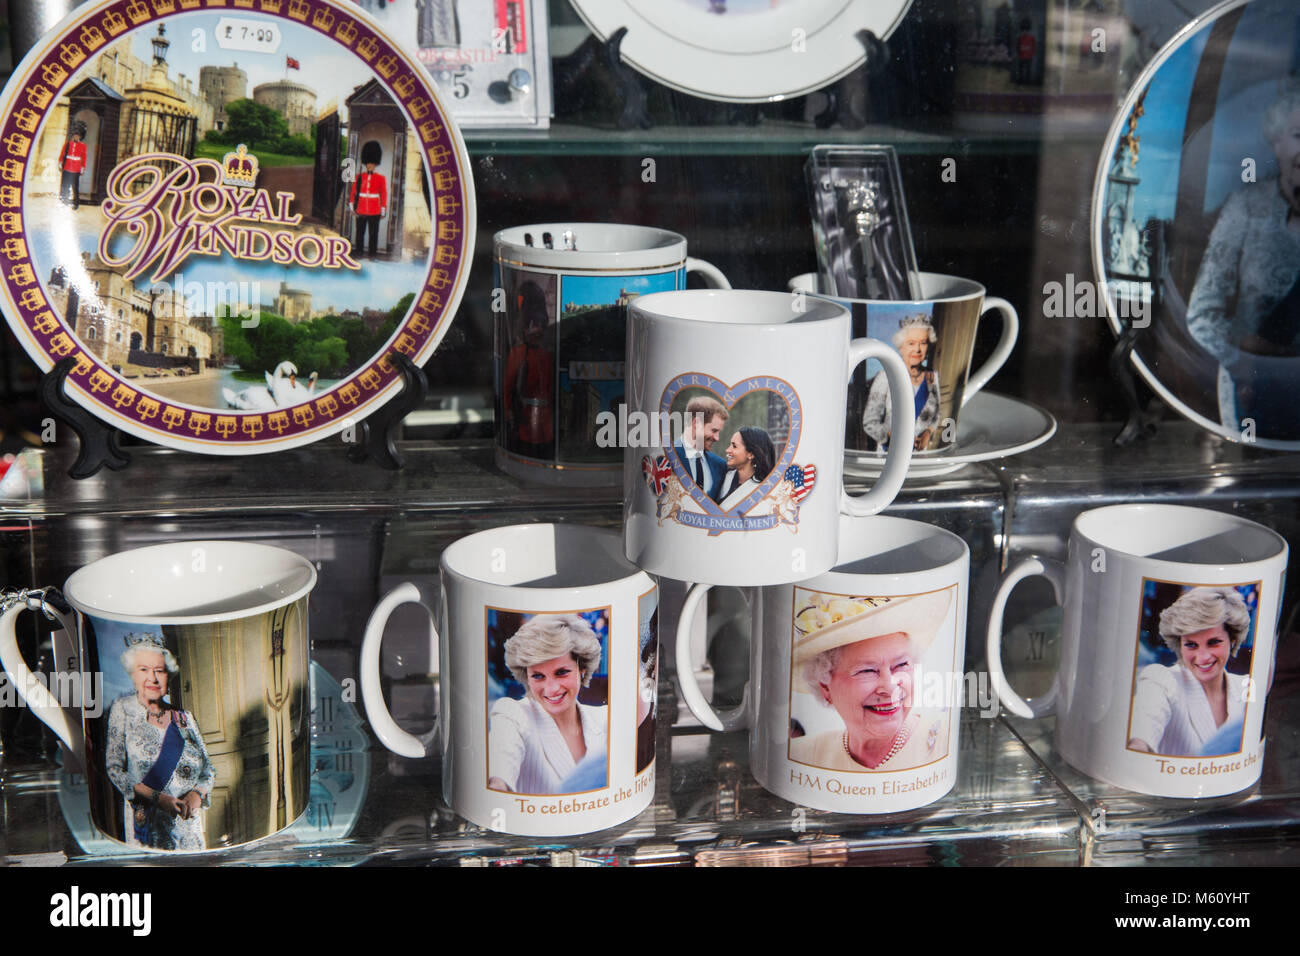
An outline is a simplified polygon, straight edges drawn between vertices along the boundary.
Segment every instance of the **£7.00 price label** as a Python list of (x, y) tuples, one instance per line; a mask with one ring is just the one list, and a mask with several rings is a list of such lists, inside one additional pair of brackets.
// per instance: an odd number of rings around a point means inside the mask
[(221, 49), (258, 53), (276, 53), (281, 45), (281, 34), (278, 25), (271, 21), (222, 17), (219, 22), (216, 31), (216, 38)]

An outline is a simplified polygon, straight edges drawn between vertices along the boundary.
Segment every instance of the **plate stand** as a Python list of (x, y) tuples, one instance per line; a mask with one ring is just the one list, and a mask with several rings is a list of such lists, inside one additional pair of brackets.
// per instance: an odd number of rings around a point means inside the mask
[(1128, 325), (1121, 334), (1111, 354), (1109, 361), (1111, 377), (1118, 386), (1129, 412), (1127, 421), (1113, 440), (1116, 445), (1123, 446), (1152, 437), (1156, 433), (1159, 410), (1153, 407), (1157, 404), (1155, 398), (1145, 405), (1141, 400), (1138, 382), (1132, 367), (1131, 358), (1140, 331)]
[(888, 46), (870, 30), (862, 29), (855, 35), (866, 51), (865, 62), (827, 89), (828, 106), (813, 119), (818, 129), (826, 129), (838, 123), (842, 129), (862, 129), (869, 121), (870, 101), (874, 87), (877, 98), (882, 95), (881, 85), (885, 80), (889, 59)]
[(428, 393), (428, 380), (423, 370), (404, 354), (393, 352), (392, 357), (401, 370), (403, 382), (402, 389), (396, 396), (374, 412), (358, 426), (356, 441), (348, 454), (349, 460), (357, 464), (373, 459), (378, 466), (386, 470), (399, 470), (405, 464), (396, 449), (394, 438), (396, 429), (407, 415), (422, 404)]
[(121, 449), (119, 442), (122, 433), (107, 425), (84, 408), (68, 399), (64, 391), (64, 383), (77, 362), (73, 356), (61, 360), (42, 377), (39, 389), (43, 403), (56, 421), (68, 427), (79, 437), (78, 456), (67, 474), (77, 481), (91, 477), (104, 467), (114, 470), (121, 470), (131, 463), (130, 456)]
[(601, 83), (595, 75), (599, 70), (598, 64), (602, 63), (617, 85), (619, 94), (613, 102), (621, 101), (622, 107), (615, 124), (620, 129), (650, 129), (653, 124), (648, 112), (646, 91), (639, 75), (621, 61), (621, 44), (628, 31), (626, 27), (620, 27), (603, 43), (594, 36), (589, 37), (572, 54), (556, 60), (554, 72), (556, 78), (555, 101), (572, 103), (580, 113), (584, 106), (598, 104), (603, 98), (600, 94)]

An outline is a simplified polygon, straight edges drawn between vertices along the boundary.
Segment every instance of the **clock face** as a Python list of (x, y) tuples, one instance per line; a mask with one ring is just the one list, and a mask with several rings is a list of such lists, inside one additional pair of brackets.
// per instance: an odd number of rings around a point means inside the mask
[(84, 5), (37, 44), (15, 72), (0, 105), (7, 157), (0, 172), (0, 302), (21, 343), (43, 369), (71, 359), (67, 395), (116, 427), (160, 444), (215, 454), (248, 454), (301, 445), (344, 430), (393, 397), (402, 384), (396, 353), (423, 364), (438, 346), (455, 312), (468, 274), (474, 231), (474, 199), (467, 154), (426, 69), (355, 5), (335, 0), (108, 0)]

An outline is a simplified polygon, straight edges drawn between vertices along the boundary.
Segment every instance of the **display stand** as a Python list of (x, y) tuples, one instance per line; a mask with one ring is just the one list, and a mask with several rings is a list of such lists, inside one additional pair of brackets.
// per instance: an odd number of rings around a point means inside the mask
[(863, 64), (838, 81), (826, 90), (829, 100), (827, 107), (813, 119), (818, 129), (827, 129), (838, 123), (841, 128), (854, 130), (863, 128), (868, 123), (872, 88), (884, 80), (889, 59), (888, 45), (869, 30), (863, 29), (854, 34), (866, 52), (866, 58)]
[(628, 31), (622, 26), (603, 42), (592, 35), (571, 54), (555, 61), (555, 100), (559, 103), (573, 103), (579, 113), (594, 101), (598, 105), (604, 100), (595, 89), (598, 63), (604, 63), (618, 89), (613, 103), (622, 105), (614, 126), (620, 129), (650, 129), (653, 125), (647, 106), (647, 96), (641, 77), (621, 61), (621, 44)]
[(392, 352), (392, 358), (401, 370), (403, 383), (402, 392), (373, 413), (358, 426), (356, 442), (347, 455), (349, 460), (358, 464), (371, 459), (384, 470), (400, 470), (405, 462), (395, 447), (395, 431), (405, 417), (423, 403), (428, 393), (428, 382), (423, 370), (404, 354)]
[(1156, 422), (1159, 416), (1148, 404), (1143, 403), (1139, 394), (1139, 386), (1132, 367), (1131, 359), (1137, 340), (1139, 330), (1129, 326), (1124, 329), (1111, 353), (1109, 364), (1111, 377), (1118, 386), (1128, 411), (1128, 417), (1123, 427), (1113, 440), (1116, 445), (1123, 446), (1153, 437), (1157, 429)]
[(131, 457), (121, 449), (119, 442), (121, 432), (107, 425), (90, 412), (70, 400), (65, 394), (64, 387), (67, 377), (77, 363), (73, 356), (61, 360), (42, 377), (39, 391), (44, 405), (58, 422), (70, 428), (78, 437), (80, 445), (77, 458), (67, 474), (74, 479), (80, 480), (92, 477), (104, 467), (114, 470), (121, 470), (131, 463)]

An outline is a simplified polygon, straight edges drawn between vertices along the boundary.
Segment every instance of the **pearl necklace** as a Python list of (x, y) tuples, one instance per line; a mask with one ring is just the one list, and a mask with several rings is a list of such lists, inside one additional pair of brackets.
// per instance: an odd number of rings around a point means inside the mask
[[(882, 760), (870, 768), (875, 769), (886, 763), (896, 755), (906, 743), (913, 729), (909, 727), (895, 737), (893, 744)], [(848, 733), (845, 729), (842, 738), (842, 743), (844, 751), (851, 760), (859, 763), (850, 750)]]

